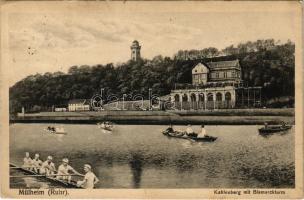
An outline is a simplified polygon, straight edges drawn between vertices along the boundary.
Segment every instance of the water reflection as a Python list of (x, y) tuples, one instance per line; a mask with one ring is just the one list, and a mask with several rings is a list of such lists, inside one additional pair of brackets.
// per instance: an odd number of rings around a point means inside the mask
[(284, 135), (289, 133), (289, 131), (279, 131), (281, 132), (267, 133), (259, 133), (259, 135), (265, 138), (268, 138), (275, 135)]
[(133, 186), (134, 188), (138, 188), (140, 187), (141, 177), (143, 169), (143, 159), (141, 155), (137, 153), (132, 153), (134, 154), (131, 154), (130, 166), (133, 177)]

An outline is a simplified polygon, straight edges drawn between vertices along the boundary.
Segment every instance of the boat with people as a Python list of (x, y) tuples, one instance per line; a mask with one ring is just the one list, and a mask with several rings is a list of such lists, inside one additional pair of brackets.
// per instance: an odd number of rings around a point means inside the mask
[(15, 164), (10, 163), (10, 169), (14, 169), (24, 173), (26, 175), (22, 176), (10, 176), (11, 178), (26, 177), (35, 177), (44, 179), (49, 182), (59, 185), (66, 188), (83, 188), (83, 187), (76, 184), (78, 183), (74, 181), (70, 181), (70, 182), (58, 179), (53, 175), (40, 174), (34, 171), (24, 167), (21, 167)]
[(67, 134), (67, 133), (64, 129), (63, 127), (59, 127), (49, 126), (45, 129), (44, 130), (46, 131), (53, 134)]
[(282, 132), (288, 130), (292, 128), (292, 125), (289, 125), (284, 122), (281, 123), (283, 124), (275, 125), (269, 125), (266, 123), (265, 122), (264, 127), (263, 127), (259, 129), (258, 129), (260, 134), (270, 134), (278, 132)]
[(173, 132), (163, 131), (163, 135), (170, 137), (185, 139), (192, 140), (199, 142), (214, 142), (217, 138), (218, 137), (208, 136), (200, 137), (188, 136), (187, 137), (186, 132), (176, 131)]
[(188, 125), (188, 129), (187, 127), (186, 131), (177, 131), (173, 130), (172, 126), (169, 126), (166, 130), (162, 132), (164, 136), (170, 137), (184, 139), (192, 140), (198, 142), (213, 142), (218, 138), (216, 137), (210, 136), (206, 134), (204, 127), (204, 125), (202, 125), (202, 129), (201, 133), (196, 133), (192, 131), (191, 125)]
[(103, 129), (108, 131), (112, 131), (114, 127), (114, 124), (113, 123), (108, 121), (103, 121), (105, 122), (101, 122), (97, 123), (98, 127), (98, 128)]
[[(29, 152), (25, 152), (25, 156), (23, 160), (23, 165), (19, 166), (15, 164), (10, 163), (10, 171), (17, 170), (23, 173), (20, 175), (10, 175), (10, 178), (20, 178), (31, 177), (42, 178), (48, 181), (62, 186), (68, 188), (76, 188), (93, 189), (95, 185), (99, 180), (93, 172), (90, 164), (84, 164), (84, 170), (85, 174), (82, 174), (76, 171), (73, 167), (69, 165), (69, 161), (68, 158), (62, 158), (62, 162), (56, 171), (55, 165), (53, 162), (53, 157), (49, 155), (44, 162), (41, 161), (38, 153), (36, 153), (34, 158), (32, 159)], [(81, 177), (84, 179), (75, 178), (71, 178), (76, 176), (77, 177)]]

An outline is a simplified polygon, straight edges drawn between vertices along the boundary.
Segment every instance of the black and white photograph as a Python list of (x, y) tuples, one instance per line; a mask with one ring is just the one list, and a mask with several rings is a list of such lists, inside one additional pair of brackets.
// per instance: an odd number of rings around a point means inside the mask
[[(20, 198), (73, 198), (73, 191), (92, 191), (93, 196), (86, 192), (85, 198), (104, 197), (100, 189), (131, 189), (136, 192), (142, 189), (175, 189), (179, 191), (186, 189), (204, 189), (212, 198), (259, 198), (263, 195), (280, 198), (300, 197), (299, 187), (303, 187), (303, 137), (301, 116), (302, 98), (302, 63), (298, 53), (301, 48), (301, 5), (296, 2), (202, 2), (78, 2), (74, 3), (54, 2), (13, 2), (1, 8), (3, 12), (1, 18), (2, 33), (1, 54), (4, 60), (1, 74), (2, 86), (7, 86), (7, 110), (7, 132), (1, 132), (7, 138), (5, 166), (7, 170), (8, 190), (16, 191), (5, 195)], [(141, 198), (153, 197), (142, 194)]]

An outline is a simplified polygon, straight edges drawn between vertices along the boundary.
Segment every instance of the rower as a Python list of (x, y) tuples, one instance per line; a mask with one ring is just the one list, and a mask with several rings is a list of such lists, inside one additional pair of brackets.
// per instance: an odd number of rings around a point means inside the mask
[(29, 152), (26, 152), (25, 154), (25, 158), (23, 160), (24, 163), (22, 167), (29, 170), (31, 168), (32, 162), (32, 158), (31, 160)]
[(171, 132), (175, 132), (174, 131), (171, 123), (168, 128), (167, 127), (166, 132), (173, 133)]
[(208, 137), (208, 136), (204, 127), (204, 125), (201, 126), (201, 131), (198, 136), (198, 137), (202, 138), (203, 137)]
[(86, 173), (83, 180), (82, 181), (78, 181), (77, 184), (79, 186), (81, 186), (85, 188), (86, 189), (93, 189), (95, 184), (99, 182), (99, 180), (92, 171), (91, 166), (89, 164), (85, 164), (84, 166), (84, 170)]
[(40, 157), (38, 153), (36, 153), (34, 159), (32, 161), (32, 165), (31, 170), (36, 171), (34, 172), (39, 173), (39, 169), (41, 168), (42, 164), (42, 162), (39, 157)]
[(62, 164), (58, 167), (57, 176), (56, 178), (60, 180), (68, 181), (70, 184), (71, 180), (71, 177), (69, 172), (71, 171), (72, 172), (75, 174), (82, 175), (79, 173), (67, 163), (69, 163), (69, 160), (67, 158), (63, 158), (65, 159), (62, 159)]
[(189, 124), (186, 130), (187, 137), (188, 136), (193, 137), (197, 137), (197, 134), (195, 133), (194, 132), (190, 124)]
[(40, 170), (40, 174), (51, 175), (52, 175), (55, 173), (56, 167), (55, 169), (55, 165), (52, 161), (53, 157), (52, 159), (52, 156), (48, 156), (46, 161), (42, 163)]

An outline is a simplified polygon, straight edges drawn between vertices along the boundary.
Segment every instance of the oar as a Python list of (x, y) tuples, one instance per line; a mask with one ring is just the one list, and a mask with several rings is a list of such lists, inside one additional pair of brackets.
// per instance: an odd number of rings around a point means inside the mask
[(76, 174), (62, 175), (55, 174), (51, 175), (46, 175), (34, 174), (36, 175), (32, 174), (34, 175), (24, 175), (10, 176), (10, 178), (17, 178), (32, 177), (45, 177), (60, 176), (85, 176), (81, 174)]

